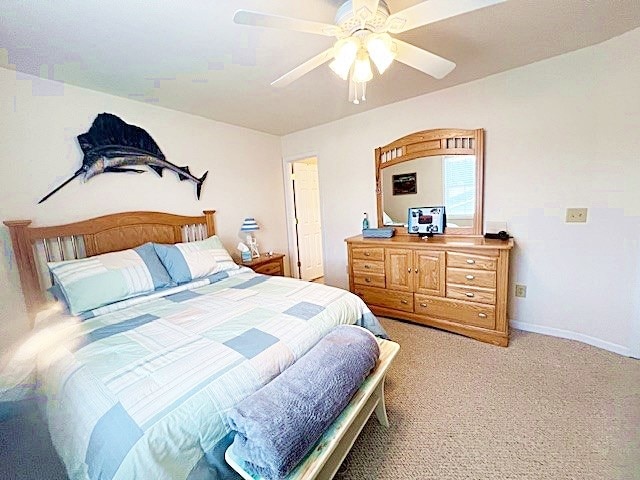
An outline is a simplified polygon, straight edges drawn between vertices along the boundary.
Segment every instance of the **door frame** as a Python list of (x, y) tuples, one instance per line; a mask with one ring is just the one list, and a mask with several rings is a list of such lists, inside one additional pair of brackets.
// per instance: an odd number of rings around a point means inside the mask
[(295, 155), (296, 156), (283, 157), (283, 177), (285, 197), (285, 208), (287, 228), (288, 253), (290, 273), (293, 278), (300, 278), (298, 266), (298, 250), (296, 246), (296, 229), (294, 211), (294, 196), (293, 185), (290, 177), (293, 163), (299, 161), (307, 159), (312, 157), (316, 159), (318, 168), (319, 202), (322, 244), (323, 242), (322, 255), (323, 269), (326, 270), (325, 234), (324, 221), (324, 208), (322, 198), (322, 193), (320, 187), (320, 158), (317, 153), (310, 152), (310, 153)]

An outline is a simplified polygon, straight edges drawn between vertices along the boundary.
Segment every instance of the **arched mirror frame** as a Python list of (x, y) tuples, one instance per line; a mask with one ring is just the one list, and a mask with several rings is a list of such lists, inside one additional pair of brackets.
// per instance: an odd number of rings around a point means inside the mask
[[(476, 161), (476, 200), (473, 227), (446, 227), (444, 234), (449, 235), (482, 235), (483, 215), (484, 142), (484, 129), (471, 130), (451, 129), (435, 129), (416, 132), (400, 138), (385, 146), (377, 148), (375, 152), (376, 175), (377, 217), (378, 227), (383, 226), (382, 186), (382, 172), (385, 168), (418, 158), (441, 155), (475, 155)], [(409, 235), (406, 229), (396, 228), (396, 234), (402, 234)]]

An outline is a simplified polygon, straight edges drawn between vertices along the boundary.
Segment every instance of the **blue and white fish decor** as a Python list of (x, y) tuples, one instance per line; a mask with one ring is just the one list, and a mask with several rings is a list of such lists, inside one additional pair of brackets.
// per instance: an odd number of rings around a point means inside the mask
[(124, 168), (131, 166), (147, 166), (161, 177), (165, 168), (176, 173), (180, 181), (187, 180), (193, 181), (196, 185), (196, 196), (200, 199), (202, 185), (207, 176), (207, 171), (199, 179), (190, 173), (188, 166), (180, 167), (166, 160), (164, 155), (151, 136), (142, 128), (128, 124), (114, 114), (102, 113), (97, 116), (88, 132), (78, 136), (78, 142), (84, 154), (82, 166), (68, 180), (41, 199), (38, 203), (42, 203), (78, 176), (83, 175), (85, 181), (99, 174), (111, 172), (118, 173), (143, 173), (147, 170)]

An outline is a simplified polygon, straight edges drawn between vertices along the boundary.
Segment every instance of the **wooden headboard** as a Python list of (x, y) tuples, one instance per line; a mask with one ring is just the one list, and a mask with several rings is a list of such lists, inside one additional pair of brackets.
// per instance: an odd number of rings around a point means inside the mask
[(176, 243), (203, 239), (215, 234), (214, 219), (215, 210), (205, 210), (202, 216), (186, 216), (155, 212), (128, 212), (108, 215), (64, 225), (41, 227), (31, 227), (31, 220), (16, 220), (3, 222), (9, 229), (28, 315), (32, 321), (37, 313), (47, 302), (45, 291), (51, 284), (45, 262), (75, 259), (136, 247), (147, 242), (164, 243)]

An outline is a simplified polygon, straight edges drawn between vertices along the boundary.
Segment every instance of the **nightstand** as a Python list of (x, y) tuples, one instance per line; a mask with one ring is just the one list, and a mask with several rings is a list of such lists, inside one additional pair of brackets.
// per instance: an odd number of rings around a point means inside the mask
[(284, 276), (284, 265), (283, 260), (285, 256), (284, 254), (275, 253), (271, 255), (267, 254), (261, 254), (261, 256), (253, 259), (249, 262), (243, 262), (242, 265), (250, 268), (257, 273), (268, 275), (280, 276)]

